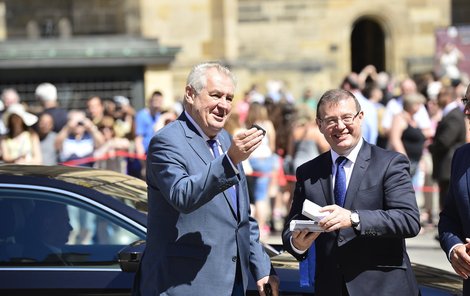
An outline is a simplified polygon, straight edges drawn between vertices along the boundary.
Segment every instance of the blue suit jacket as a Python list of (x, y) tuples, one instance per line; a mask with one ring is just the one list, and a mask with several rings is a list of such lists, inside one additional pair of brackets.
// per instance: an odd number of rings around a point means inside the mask
[[(418, 288), (405, 247), (405, 238), (416, 236), (420, 231), (419, 213), (409, 171), (409, 162), (404, 155), (379, 148), (364, 141), (355, 164), (347, 190), (344, 208), (358, 211), (360, 218), (360, 231), (349, 228), (329, 233), (322, 233), (315, 241), (316, 257), (315, 296), (330, 296), (341, 295), (342, 284), (346, 283), (350, 295), (418, 295)], [(334, 204), (334, 199), (331, 179), (332, 169), (331, 152), (327, 152), (297, 168), (297, 181), (292, 206), (283, 235), (284, 247), (299, 260), (304, 260), (308, 254), (300, 255), (293, 250), (290, 243), (291, 233), (288, 226), (291, 219), (306, 219), (301, 213), (303, 201), (308, 199), (321, 206)]]
[[(447, 256), (453, 246), (459, 243), (466, 243), (464, 238), (470, 238), (470, 144), (466, 144), (456, 150), (452, 160), (451, 171), (451, 176), (449, 189), (442, 212), (440, 214), (440, 218), (438, 226), (441, 246)], [(464, 295), (470, 295), (470, 280), (464, 280)]]
[[(236, 269), (236, 260), (240, 262), (244, 286), (246, 290), (249, 269), (256, 280), (270, 274), (271, 268), (270, 260), (259, 242), (259, 231), (257, 222), (250, 217), (247, 183), (241, 165), (237, 166), (240, 173), (236, 175), (226, 155), (214, 159), (207, 144), (184, 114), (158, 132), (151, 141), (147, 158), (147, 176), (149, 209), (148, 222), (147, 243), (135, 284), (134, 294), (139, 295), (230, 295), (234, 284)], [(238, 185), (239, 214), (238, 220), (229, 197), (223, 191), (234, 185)], [(219, 133), (218, 138), (224, 150), (228, 149), (231, 143), (230, 135), (224, 130)]]

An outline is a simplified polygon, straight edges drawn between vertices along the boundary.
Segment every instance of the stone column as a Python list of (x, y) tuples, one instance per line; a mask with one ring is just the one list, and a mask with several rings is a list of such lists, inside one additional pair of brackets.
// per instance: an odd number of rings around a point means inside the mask
[(0, 2), (0, 40), (5, 40), (7, 37), (6, 17), (6, 5), (4, 1)]

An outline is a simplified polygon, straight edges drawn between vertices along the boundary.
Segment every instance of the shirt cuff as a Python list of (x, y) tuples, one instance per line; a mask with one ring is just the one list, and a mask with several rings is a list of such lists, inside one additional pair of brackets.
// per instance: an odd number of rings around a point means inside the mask
[(451, 261), (451, 257), (452, 251), (458, 246), (463, 245), (465, 244), (459, 243), (457, 244), (456, 244), (453, 246), (451, 248), (448, 254), (447, 253), (448, 257), (449, 262)]
[(239, 171), (235, 165), (233, 163), (231, 159), (228, 155), (229, 154), (225, 153), (226, 157), (228, 158), (229, 162), (231, 165), (234, 171), (237, 176), (239, 175)]
[(300, 255), (305, 253), (308, 249), (306, 250), (298, 250), (298, 249), (294, 247), (292, 240), (292, 235), (290, 238), (290, 243), (292, 248), (294, 252)]

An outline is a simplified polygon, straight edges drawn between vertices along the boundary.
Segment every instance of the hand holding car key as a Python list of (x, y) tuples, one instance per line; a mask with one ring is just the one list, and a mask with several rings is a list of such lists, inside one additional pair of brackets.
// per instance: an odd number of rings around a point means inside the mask
[(247, 159), (250, 155), (257, 147), (261, 145), (262, 140), (267, 131), (257, 124), (253, 124), (250, 129), (239, 132), (234, 135), (232, 139), (232, 143), (227, 153), (230, 158), (235, 165), (242, 161)]

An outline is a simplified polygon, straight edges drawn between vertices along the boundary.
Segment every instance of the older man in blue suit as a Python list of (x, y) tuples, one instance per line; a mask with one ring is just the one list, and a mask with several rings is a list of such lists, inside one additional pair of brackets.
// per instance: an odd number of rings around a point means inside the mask
[[(440, 214), (440, 218), (438, 226), (440, 243), (456, 273), (464, 279), (463, 286), (463, 295), (470, 295), (470, 254), (469, 256), (470, 248), (470, 144), (465, 144), (456, 150), (452, 159), (450, 181), (448, 193), (444, 201), (444, 208)], [(470, 104), (467, 102), (470, 97), (470, 84), (463, 100), (465, 107), (464, 111), (467, 118), (470, 118)]]
[(278, 294), (279, 281), (273, 270), (268, 256), (259, 241), (259, 231), (257, 222), (250, 216), (247, 183), (241, 164), (261, 143), (263, 132), (253, 128), (237, 133), (233, 138), (223, 129), (225, 122), (231, 111), (235, 88), (235, 78), (229, 70), (217, 63), (205, 63), (195, 66), (188, 76), (184, 100), (184, 111), (178, 119), (156, 133), (149, 145), (147, 160), (147, 176), (149, 207), (147, 243), (133, 290), (134, 295), (245, 295), (250, 270), (255, 279), (260, 295), (265, 295), (264, 285), (270, 283), (275, 296)]

